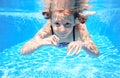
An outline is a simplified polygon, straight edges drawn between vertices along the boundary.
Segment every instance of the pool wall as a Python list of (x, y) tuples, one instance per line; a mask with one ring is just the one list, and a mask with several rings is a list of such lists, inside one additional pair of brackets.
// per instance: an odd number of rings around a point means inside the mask
[[(5, 0), (1, 0), (0, 3), (0, 52), (1, 52), (5, 49), (10, 47), (19, 43), (27, 40), (34, 36), (37, 31), (45, 24), (45, 20), (41, 13), (43, 9), (43, 5), (41, 0)], [(104, 0), (95, 0), (97, 1), (91, 0), (91, 4), (95, 7), (90, 10), (93, 10), (97, 12), (95, 15), (89, 17), (87, 23), (86, 22), (89, 31), (91, 35), (100, 35), (107, 36), (120, 52), (120, 32), (120, 22), (119, 18), (120, 16), (120, 12), (119, 1), (110, 1), (108, 2)]]

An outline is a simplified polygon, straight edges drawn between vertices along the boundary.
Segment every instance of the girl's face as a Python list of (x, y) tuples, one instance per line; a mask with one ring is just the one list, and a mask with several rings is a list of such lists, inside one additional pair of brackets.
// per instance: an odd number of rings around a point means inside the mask
[(68, 37), (68, 34), (69, 36), (71, 32), (72, 32), (74, 24), (75, 26), (74, 21), (74, 16), (73, 15), (69, 15), (65, 16), (61, 14), (56, 16), (54, 15), (52, 15), (52, 19), (51, 22), (52, 20), (52, 25), (54, 33), (60, 38), (63, 39)]

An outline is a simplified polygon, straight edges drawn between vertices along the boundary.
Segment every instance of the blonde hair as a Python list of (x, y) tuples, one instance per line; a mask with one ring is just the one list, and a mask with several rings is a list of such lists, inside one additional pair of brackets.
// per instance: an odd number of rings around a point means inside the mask
[(64, 18), (69, 16), (72, 15), (74, 16), (74, 11), (66, 9), (64, 10), (55, 10), (50, 14), (54, 15), (55, 19), (56, 20), (60, 20), (64, 19)]
[(92, 7), (89, 5), (89, 0), (44, 0), (45, 5), (45, 9), (46, 11), (53, 10), (58, 10), (69, 9), (73, 9), (71, 10), (75, 9), (73, 10), (77, 9), (75, 10), (80, 11), (86, 10)]
[[(43, 13), (44, 17), (45, 15), (47, 20), (48, 19), (51, 17), (51, 13), (54, 13), (55, 12), (60, 14), (61, 12), (65, 14), (66, 16), (67, 13), (70, 14), (72, 13), (70, 12), (74, 13), (76, 19), (76, 17), (79, 17), (79, 13), (82, 13), (83, 11), (88, 9), (91, 8), (91, 7), (88, 2), (90, 1), (88, 0), (44, 0), (45, 6), (45, 11)], [(59, 12), (56, 12), (57, 11)]]

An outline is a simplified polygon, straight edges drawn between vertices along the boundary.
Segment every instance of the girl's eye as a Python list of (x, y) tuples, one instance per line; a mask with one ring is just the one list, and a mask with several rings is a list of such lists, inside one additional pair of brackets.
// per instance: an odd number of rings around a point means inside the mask
[(57, 25), (55, 26), (59, 26), (61, 25), (57, 22), (53, 24)]
[(71, 27), (71, 23), (67, 23), (63, 26), (67, 27)]

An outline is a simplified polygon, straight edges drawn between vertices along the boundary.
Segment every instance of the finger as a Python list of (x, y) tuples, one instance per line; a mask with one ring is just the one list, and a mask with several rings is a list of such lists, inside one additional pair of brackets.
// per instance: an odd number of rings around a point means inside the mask
[(58, 38), (55, 34), (55, 38), (57, 42), (60, 40), (59, 37)]
[(70, 42), (70, 44), (68, 45), (67, 54), (68, 55), (72, 47)]
[(76, 51), (75, 55), (79, 54), (81, 49), (82, 49), (83, 43), (81, 42), (79, 42), (78, 49)]
[(74, 48), (74, 53), (73, 51), (72, 55), (76, 55), (76, 54), (79, 50), (79, 46), (78, 46)]
[(67, 55), (68, 55), (72, 52), (75, 47), (75, 45), (70, 45), (67, 51)]
[(59, 41), (59, 38), (58, 37), (54, 35), (53, 38), (54, 41), (57, 42)]
[(76, 42), (76, 46), (74, 50), (74, 54), (72, 55), (76, 55), (79, 54), (79, 53), (81, 49), (82, 45), (80, 43), (79, 46)]
[(52, 39), (54, 42), (58, 42), (57, 41), (55, 37), (54, 35)]
[(97, 50), (97, 48), (94, 44), (93, 49), (96, 50)]
[(94, 52), (98, 51), (96, 47), (92, 47), (92, 51)]
[(68, 48), (72, 48), (72, 47), (74, 44), (74, 42), (72, 42), (68, 44)]
[(97, 48), (93, 45), (94, 46), (90, 46), (91, 51), (92, 50), (96, 50)]
[(46, 44), (50, 45), (54, 45), (53, 39), (50, 37), (48, 38), (46, 38), (44, 42), (46, 42)]
[(54, 44), (51, 40), (46, 44), (50, 45), (54, 45)]
[(51, 40), (51, 44), (54, 45), (58, 45), (56, 44), (58, 43), (53, 40)]
[(78, 55), (80, 53), (81, 47), (79, 47), (75, 54), (76, 55)]

